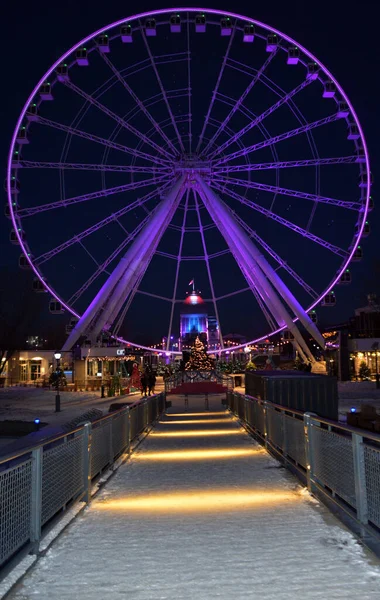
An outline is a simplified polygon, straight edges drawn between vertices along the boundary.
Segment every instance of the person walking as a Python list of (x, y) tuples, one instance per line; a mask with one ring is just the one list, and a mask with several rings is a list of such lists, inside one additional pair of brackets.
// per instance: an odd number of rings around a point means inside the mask
[(141, 386), (142, 394), (145, 398), (147, 396), (147, 392), (148, 380), (146, 372), (144, 372), (141, 377)]
[(147, 378), (148, 380), (148, 390), (149, 396), (152, 394), (154, 394), (154, 390), (156, 382), (156, 377), (154, 372), (152, 371), (151, 370), (148, 374)]

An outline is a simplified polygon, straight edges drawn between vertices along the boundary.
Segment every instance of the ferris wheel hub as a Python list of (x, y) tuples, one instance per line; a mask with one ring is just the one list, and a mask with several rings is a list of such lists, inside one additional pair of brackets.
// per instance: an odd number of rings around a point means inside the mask
[(211, 162), (199, 158), (199, 156), (195, 154), (183, 154), (180, 158), (176, 163), (174, 167), (174, 173), (177, 175), (187, 175), (204, 174), (211, 175)]

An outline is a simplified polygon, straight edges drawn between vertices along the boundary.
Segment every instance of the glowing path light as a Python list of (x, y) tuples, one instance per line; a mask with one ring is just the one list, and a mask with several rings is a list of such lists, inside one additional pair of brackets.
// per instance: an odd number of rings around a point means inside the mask
[(227, 429), (205, 430), (177, 431), (165, 432), (153, 432), (149, 435), (152, 437), (185, 437), (214, 436), (235, 435), (239, 435), (247, 433), (243, 428), (240, 429)]
[(140, 496), (102, 502), (96, 502), (92, 505), (99, 510), (111, 512), (164, 513), (196, 513), (229, 511), (228, 512), (247, 509), (272, 509), (273, 506), (291, 504), (302, 501), (302, 495), (293, 492), (275, 489), (271, 490), (247, 489), (233, 492), (228, 488), (215, 491), (197, 490), (190, 490), (186, 492)]
[(229, 423), (230, 421), (234, 421), (233, 419), (223, 418), (213, 418), (209, 419), (205, 419), (173, 420), (162, 420), (157, 423), (165, 425), (170, 424), (170, 425), (174, 424), (178, 424), (185, 425), (189, 424), (220, 423)]
[(192, 417), (201, 416), (205, 417), (212, 416), (221, 416), (223, 415), (229, 418), (230, 414), (228, 411), (220, 411), (218, 412), (212, 412), (184, 413), (168, 413), (164, 416), (169, 417)]
[(183, 461), (206, 460), (232, 459), (258, 455), (259, 454), (265, 454), (266, 451), (262, 448), (254, 448), (236, 449), (231, 448), (227, 449), (209, 449), (176, 451), (156, 452), (146, 452), (134, 455), (133, 459), (141, 461)]

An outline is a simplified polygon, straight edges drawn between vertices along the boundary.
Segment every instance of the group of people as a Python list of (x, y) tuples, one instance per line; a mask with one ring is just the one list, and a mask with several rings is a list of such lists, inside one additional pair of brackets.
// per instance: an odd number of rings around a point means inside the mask
[(145, 398), (147, 395), (147, 391), (149, 396), (154, 394), (154, 390), (156, 382), (156, 375), (148, 364), (145, 368), (141, 376), (141, 386), (142, 394)]

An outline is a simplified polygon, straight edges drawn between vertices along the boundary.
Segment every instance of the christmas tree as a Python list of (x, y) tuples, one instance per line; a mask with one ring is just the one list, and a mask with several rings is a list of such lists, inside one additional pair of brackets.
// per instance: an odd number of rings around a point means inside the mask
[(197, 335), (195, 340), (194, 345), (191, 349), (190, 359), (185, 366), (185, 370), (212, 370), (214, 367), (213, 362), (208, 356), (205, 350), (204, 345), (201, 341)]

